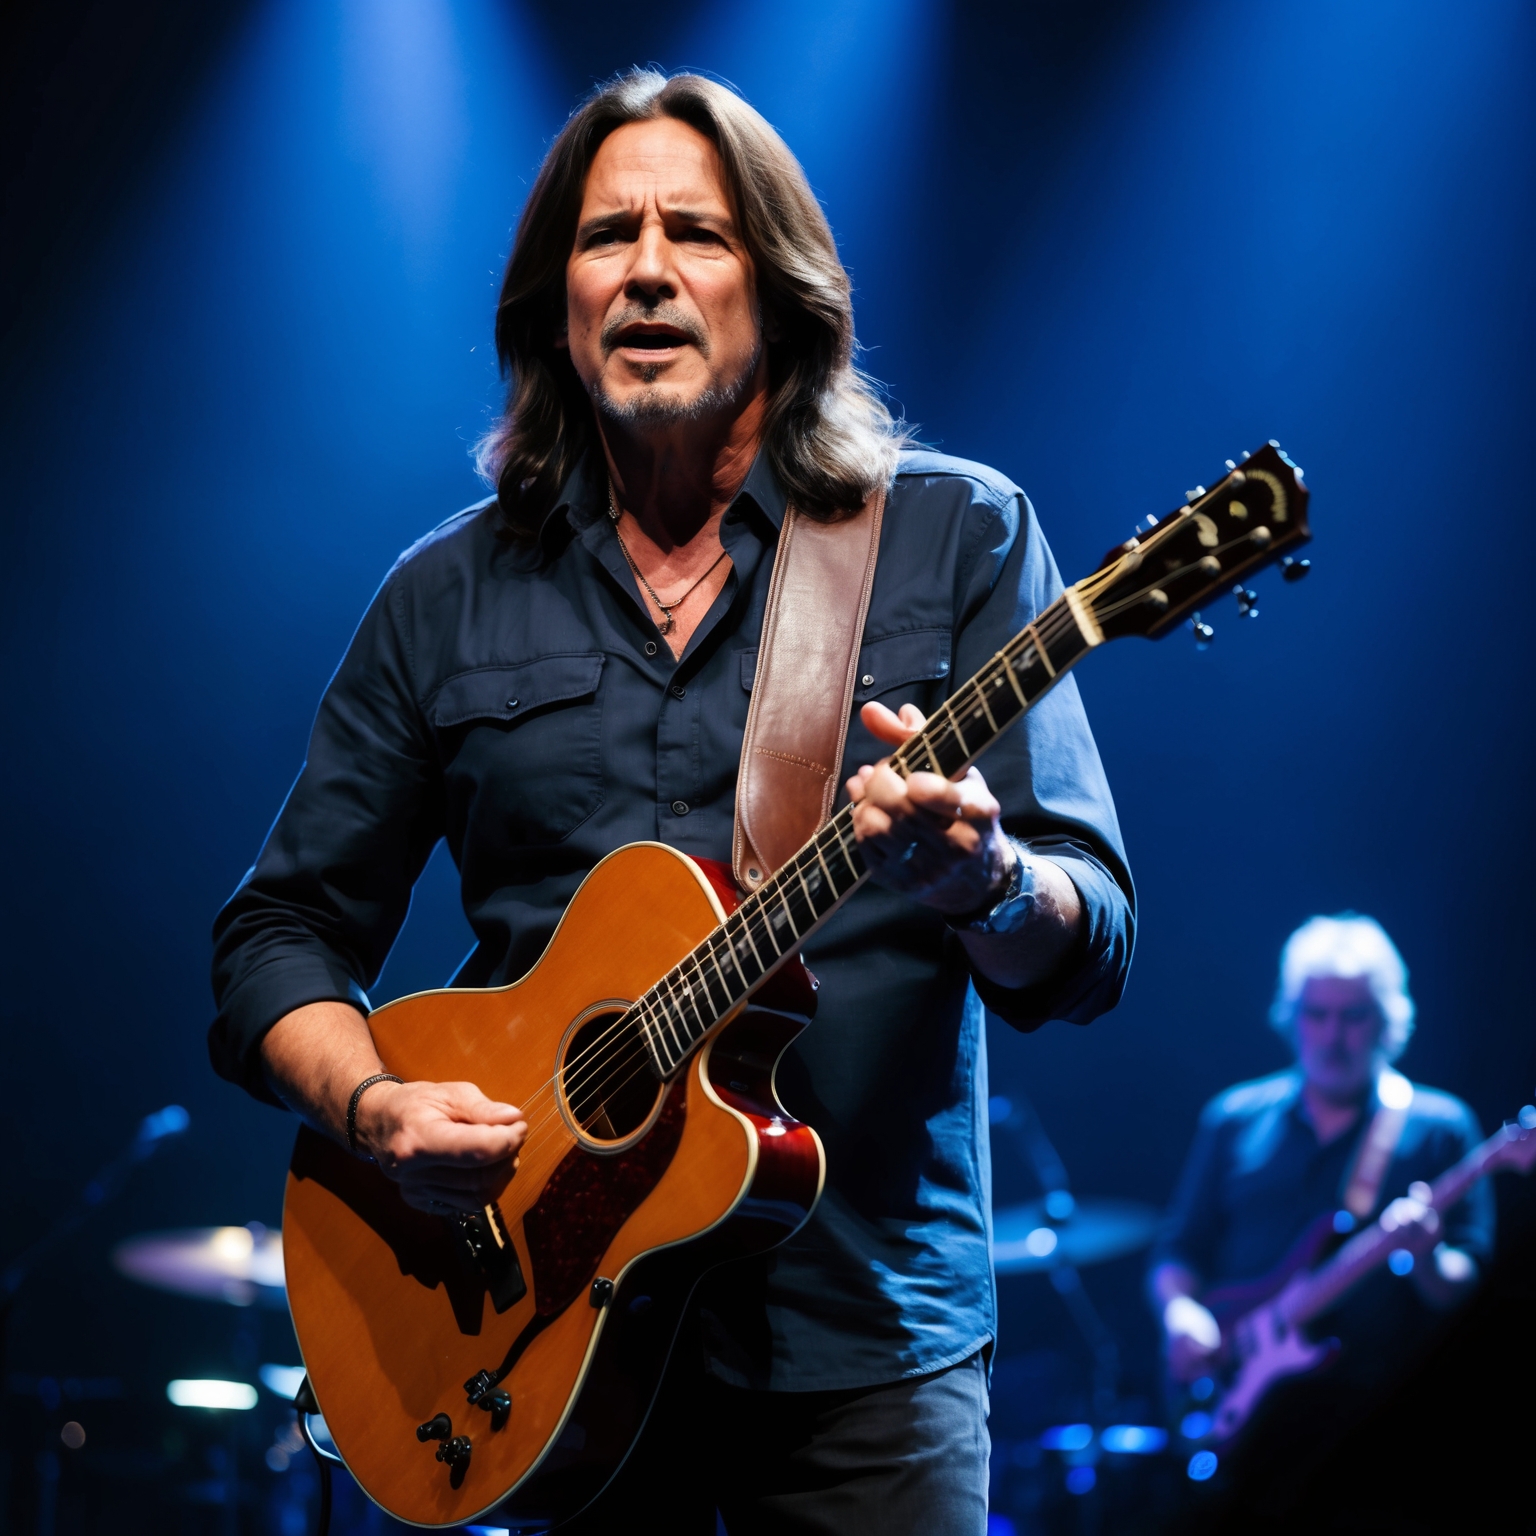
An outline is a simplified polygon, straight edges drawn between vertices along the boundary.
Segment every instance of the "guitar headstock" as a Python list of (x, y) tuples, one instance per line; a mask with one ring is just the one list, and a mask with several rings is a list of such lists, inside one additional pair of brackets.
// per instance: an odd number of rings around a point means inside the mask
[[(1188, 503), (1110, 552), (1095, 573), (1076, 586), (1106, 638), (1134, 635), (1160, 639), (1202, 606), (1233, 590), (1244, 613), (1256, 612), (1255, 597), (1242, 586), (1245, 577), (1279, 560), (1311, 538), (1306, 516), (1309, 496), (1300, 471), (1272, 442), (1233, 467), (1210, 491), (1199, 487)], [(1306, 564), (1287, 561), (1286, 576), (1305, 573)]]
[(1488, 1161), (1488, 1171), (1507, 1170), (1527, 1174), (1536, 1166), (1536, 1106), (1527, 1105), (1520, 1111), (1516, 1120), (1505, 1124), (1497, 1134), (1504, 1139), (1494, 1147)]

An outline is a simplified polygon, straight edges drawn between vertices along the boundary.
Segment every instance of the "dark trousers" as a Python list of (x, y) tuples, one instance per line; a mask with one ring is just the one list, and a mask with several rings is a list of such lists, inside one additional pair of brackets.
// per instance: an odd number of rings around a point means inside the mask
[(674, 1358), (645, 1431), (613, 1484), (585, 1514), (560, 1530), (560, 1536), (717, 1536), (717, 1513), (732, 1536), (985, 1536), (989, 1447), (985, 1366), (981, 1354), (933, 1375), (869, 1388), (818, 1392), (758, 1392), (731, 1387), (704, 1373), (694, 1348)]

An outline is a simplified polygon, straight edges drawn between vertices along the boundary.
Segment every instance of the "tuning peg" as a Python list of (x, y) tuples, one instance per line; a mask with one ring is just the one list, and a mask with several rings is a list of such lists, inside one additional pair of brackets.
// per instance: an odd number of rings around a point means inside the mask
[(1206, 495), (1206, 488), (1202, 484), (1197, 486), (1185, 492), (1186, 502), (1192, 503), (1202, 496)]
[(1237, 467), (1236, 461), (1230, 458), (1224, 460), (1225, 466), (1229, 472), (1234, 471)]
[(1241, 582), (1233, 587), (1233, 594), (1237, 601), (1240, 617), (1249, 618), (1257, 618), (1259, 611), (1257, 605), (1257, 594), (1251, 589), (1245, 588)]
[(1189, 627), (1193, 635), (1196, 649), (1201, 652), (1205, 651), (1213, 640), (1214, 634), (1212, 626), (1202, 621), (1200, 613), (1196, 612), (1192, 616), (1189, 622)]
[(1304, 579), (1309, 573), (1311, 569), (1310, 560), (1306, 559), (1297, 560), (1287, 556), (1281, 561), (1281, 573), (1284, 580), (1293, 583)]
[(1241, 452), (1241, 461), (1245, 462), (1251, 457), (1251, 453), (1245, 450)]

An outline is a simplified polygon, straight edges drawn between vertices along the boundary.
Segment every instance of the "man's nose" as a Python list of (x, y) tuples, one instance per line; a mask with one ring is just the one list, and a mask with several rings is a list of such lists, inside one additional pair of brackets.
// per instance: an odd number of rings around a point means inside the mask
[(660, 225), (647, 222), (641, 230), (635, 245), (625, 285), (626, 296), (643, 303), (652, 303), (675, 296), (676, 288), (671, 261), (671, 245)]

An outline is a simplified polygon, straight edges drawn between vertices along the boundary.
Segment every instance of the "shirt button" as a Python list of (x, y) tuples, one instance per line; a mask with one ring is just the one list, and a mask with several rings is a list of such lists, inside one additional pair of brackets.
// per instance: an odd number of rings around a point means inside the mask
[(680, 800), (674, 800), (671, 804), (671, 809), (676, 816), (683, 816), (688, 814), (690, 808), (687, 802)]
[(658, 648), (656, 641), (646, 641), (643, 648), (645, 656), (651, 657), (657, 654)]
[(873, 685), (874, 681), (873, 675), (869, 674), (864, 674), (860, 680), (862, 686), (869, 687)]
[(669, 691), (675, 698), (680, 699), (684, 698), (686, 693), (686, 688), (680, 684), (675, 684), (670, 687)]
[(507, 698), (505, 707), (509, 709), (514, 709), (518, 707), (519, 699), (515, 697)]

